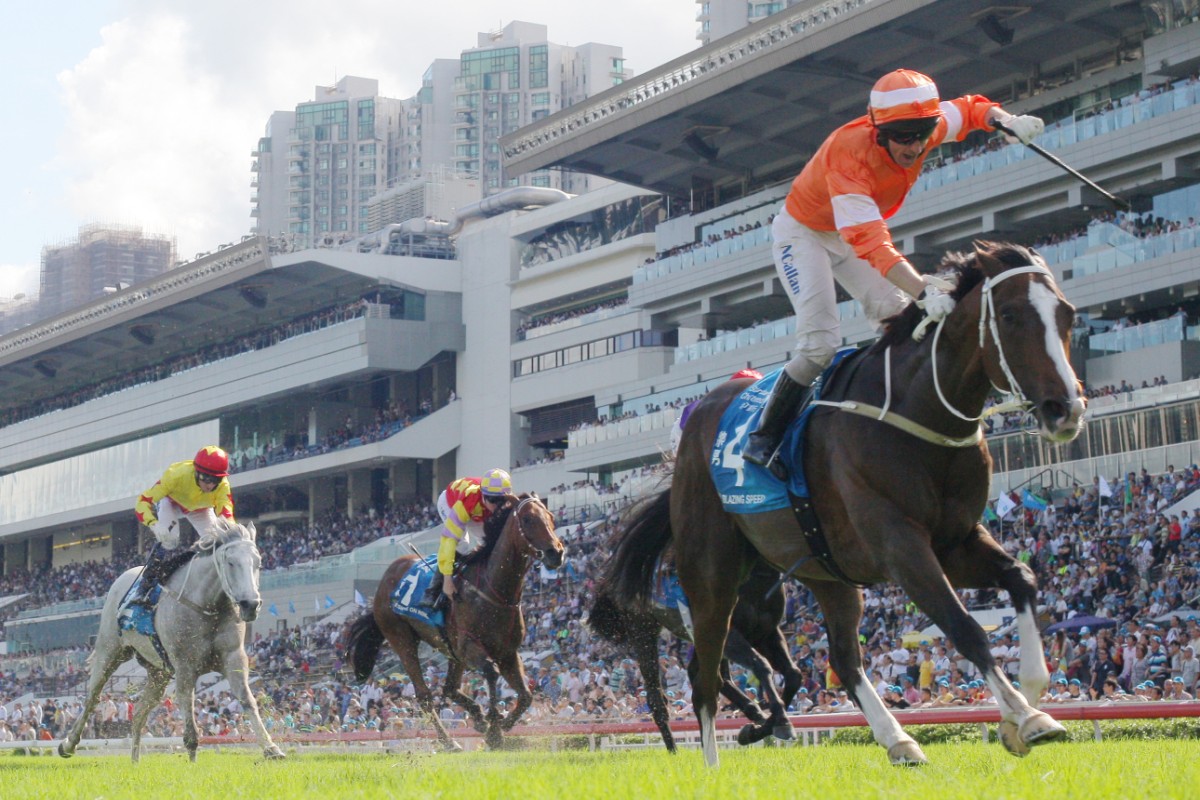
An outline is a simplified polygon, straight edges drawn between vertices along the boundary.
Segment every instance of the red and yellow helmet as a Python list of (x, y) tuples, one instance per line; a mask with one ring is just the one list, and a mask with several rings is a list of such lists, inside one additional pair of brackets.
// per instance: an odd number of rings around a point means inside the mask
[(220, 478), (227, 477), (229, 468), (229, 461), (227, 453), (221, 447), (209, 445), (200, 449), (193, 460), (195, 470), (205, 474)]
[(879, 127), (900, 121), (935, 120), (942, 116), (938, 89), (932, 79), (922, 73), (905, 69), (898, 69), (887, 74), (878, 80), (872, 89), (868, 106), (868, 114), (874, 126)]

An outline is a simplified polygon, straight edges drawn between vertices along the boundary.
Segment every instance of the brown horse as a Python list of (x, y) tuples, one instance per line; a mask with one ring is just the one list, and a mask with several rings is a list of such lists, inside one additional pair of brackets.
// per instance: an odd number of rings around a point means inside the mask
[[(414, 685), (418, 704), (431, 721), (444, 750), (461, 750), (461, 746), (449, 736), (434, 708), (433, 695), (422, 674), (417, 648), (423, 640), (450, 660), (442, 696), (463, 706), (490, 748), (501, 747), (504, 732), (510, 730), (533, 701), (522, 661), (517, 651), (526, 633), (521, 604), (525, 575), (536, 559), (552, 570), (562, 565), (566, 549), (555, 533), (553, 515), (536, 495), (507, 496), (504, 505), (484, 523), (483, 545), (460, 560), (455, 580), (457, 590), (447, 613), (444, 631), (431, 625), (394, 614), (389, 597), (419, 557), (401, 556), (386, 569), (375, 594), (373, 609), (353, 623), (348, 646), (357, 681), (368, 680), (385, 636)], [(486, 715), (472, 697), (461, 691), (462, 673), (467, 667), (481, 671), (488, 687), (490, 701)], [(497, 684), (500, 675), (517, 695), (516, 705), (505, 715), (500, 714)]]
[[(780, 572), (757, 560), (747, 581), (740, 587), (725, 646), (720, 692), (751, 721), (739, 733), (739, 744), (753, 744), (772, 734), (781, 739), (792, 739), (795, 734), (785, 711), (804, 681), (800, 671), (791, 657), (779, 627), (786, 605), (779, 585)], [(682, 640), (691, 641), (692, 637), (678, 609), (654, 603), (644, 606), (621, 606), (609, 591), (609, 576), (604, 576), (596, 589), (596, 597), (588, 615), (588, 625), (604, 639), (633, 651), (643, 678), (649, 708), (668, 751), (676, 752), (659, 665), (659, 636), (663, 627)], [(728, 660), (749, 667), (759, 683), (761, 698), (766, 703), (767, 717), (758, 703), (741, 691), (728, 675)], [(639, 526), (667, 524), (668, 494), (656, 496), (657, 509), (641, 509), (637, 516), (638, 526), (623, 527), (618, 537), (638, 536)], [(772, 669), (785, 678), (782, 693), (775, 689)], [(689, 677), (694, 683), (698, 664), (694, 656), (688, 662)]]
[[(1044, 261), (1034, 251), (1015, 245), (977, 243), (974, 254), (949, 254), (942, 265), (956, 273), (955, 310), (923, 339), (922, 313), (914, 304), (891, 320), (881, 340), (831, 377), (805, 437), (804, 464), (816, 514), (828, 544), (827, 559), (788, 509), (752, 514), (726, 513), (708, 466), (722, 413), (748, 384), (742, 380), (717, 387), (698, 404), (683, 432), (670, 492), (670, 524), (618, 550), (618, 595), (628, 602), (647, 596), (656, 557), (671, 542), (681, 583), (692, 603), (699, 676), (693, 689), (706, 761), (716, 767), (718, 760), (713, 726), (721, 655), (739, 583), (758, 556), (807, 583), (823, 608), (834, 668), (894, 764), (925, 763), (926, 756), (885, 707), (866, 678), (857, 633), (864, 607), (858, 585), (894, 581), (980, 671), (1002, 711), (1001, 739), (1008, 750), (1024, 756), (1032, 745), (1064, 736), (1064, 728), (1035, 707), (1049, 680), (1035, 617), (1037, 587), (1032, 571), (1004, 551), (979, 522), (991, 487), (991, 460), (979, 425), (990, 390), (1010, 391), (1039, 423), (1039, 434), (1053, 442), (1067, 442), (1079, 434), (1085, 403), (1067, 355), (1074, 308), (1064, 299)], [(1017, 692), (990, 655), (986, 634), (955, 596), (954, 587), (1002, 588), (1011, 595), (1023, 644)], [(744, 442), (734, 441), (727, 451), (737, 457)]]

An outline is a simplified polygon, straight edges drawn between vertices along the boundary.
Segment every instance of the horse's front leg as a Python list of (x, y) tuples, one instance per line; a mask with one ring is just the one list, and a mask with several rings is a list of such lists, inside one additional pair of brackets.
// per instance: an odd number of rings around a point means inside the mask
[(134, 763), (138, 763), (140, 759), (140, 746), (142, 734), (149, 716), (157, 706), (170, 679), (170, 675), (167, 670), (148, 665), (146, 682), (141, 695), (136, 702), (131, 725), (132, 759)]
[(473, 728), (480, 733), (487, 733), (487, 722), (482, 709), (472, 696), (463, 692), (461, 688), (462, 677), (465, 667), (461, 661), (450, 662), (447, 673), (443, 694), (447, 699), (461, 705), (472, 721)]
[[(1037, 594), (1036, 580), (1030, 568), (1005, 552), (984, 527), (977, 526), (974, 535), (959, 547), (941, 556), (947, 576), (955, 586), (967, 588), (1001, 588), (1008, 592), (1016, 612), (1021, 653), (1018, 672), (1021, 692), (1015, 689), (1001, 670), (994, 669), (995, 675), (984, 671), (956, 635), (951, 635), (959, 650), (978, 666), (985, 676), (1002, 712), (1001, 739), (1006, 748), (1018, 755), (1027, 755), (1030, 746), (1063, 737), (1066, 732), (1062, 725), (1036, 708), (1049, 683), (1042, 642), (1035, 615)], [(974, 648), (981, 648), (995, 666), (984, 634), (980, 628), (980, 641), (974, 641)]]
[(506, 732), (512, 729), (517, 722), (532, 704), (533, 695), (528, 686), (528, 682), (522, 659), (515, 651), (511, 657), (499, 662), (498, 667), (500, 673), (511, 688), (517, 692), (517, 698), (515, 706), (505, 715), (500, 719), (500, 729)]
[(499, 707), (501, 703), (498, 686), (499, 674), (491, 660), (483, 662), (482, 671), (488, 691), (489, 705), (486, 717), (485, 742), (490, 749), (498, 749), (502, 746), (501, 713)]
[(230, 685), (230, 690), (247, 711), (251, 725), (267, 759), (283, 759), (287, 756), (273, 741), (263, 721), (255, 698), (249, 686), (249, 670), (248, 659), (239, 639), (239, 646), (225, 654), (223, 661), (224, 665), (223, 672)]
[(772, 670), (766, 660), (753, 648), (740, 631), (733, 627), (730, 631), (726, 648), (727, 655), (732, 659), (749, 667), (759, 683), (759, 699), (766, 702), (770, 717), (748, 731), (744, 728), (739, 734), (739, 744), (747, 744), (756, 742), (772, 734), (783, 740), (790, 740), (794, 738), (794, 732), (778, 693), (774, 686)]
[(824, 614), (830, 648), (830, 659), (833, 669), (841, 679), (848, 693), (866, 717), (876, 742), (885, 748), (893, 765), (917, 765), (927, 763), (927, 758), (915, 740), (904, 731), (873, 688), (863, 669), (862, 653), (858, 638), (858, 629), (862, 619), (863, 605), (861, 590), (838, 581), (807, 581)]

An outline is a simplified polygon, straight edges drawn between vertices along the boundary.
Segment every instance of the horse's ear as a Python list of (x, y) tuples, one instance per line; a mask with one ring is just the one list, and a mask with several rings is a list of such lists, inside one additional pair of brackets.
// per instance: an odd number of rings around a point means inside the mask
[(252, 521), (245, 526), (248, 533), (251, 541), (254, 542), (256, 541), (256, 527)]
[(977, 260), (981, 269), (990, 272), (993, 267), (1000, 266), (996, 253), (998, 249), (998, 245), (993, 242), (985, 240), (973, 240), (973, 247)]

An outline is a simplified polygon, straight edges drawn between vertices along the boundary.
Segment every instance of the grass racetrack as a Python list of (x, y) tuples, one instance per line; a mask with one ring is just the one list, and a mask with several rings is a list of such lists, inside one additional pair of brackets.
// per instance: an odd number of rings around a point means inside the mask
[(172, 798), (202, 798), (206, 800), (318, 797), (327, 800), (347, 798), (555, 798), (560, 800), (658, 798), (898, 798), (1084, 798), (1088, 800), (1150, 798), (1157, 800), (1200, 797), (1200, 740), (1068, 742), (1043, 746), (1024, 759), (1014, 758), (996, 743), (925, 744), (931, 764), (920, 768), (894, 768), (878, 746), (762, 747), (722, 751), (719, 771), (705, 769), (700, 752), (688, 749), (673, 757), (658, 749), (616, 752), (524, 751), (421, 755), (374, 752), (335, 755), (292, 751), (284, 762), (267, 762), (251, 752), (201, 750), (195, 765), (183, 755), (145, 755), (137, 766), (124, 756), (79, 755), (67, 761), (55, 756), (0, 755), (0, 797), (10, 800), (21, 798)]

